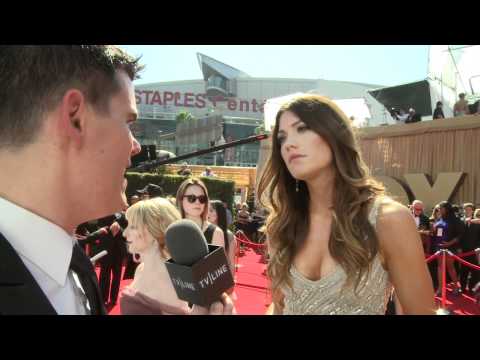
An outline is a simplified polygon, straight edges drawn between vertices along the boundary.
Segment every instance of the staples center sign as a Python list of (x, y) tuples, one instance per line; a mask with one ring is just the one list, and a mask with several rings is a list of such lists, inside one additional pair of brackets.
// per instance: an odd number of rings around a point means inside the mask
[(197, 94), (188, 92), (184, 93), (179, 92), (147, 90), (135, 90), (136, 103), (139, 105), (149, 105), (170, 106), (203, 109), (203, 108), (216, 107), (218, 103), (225, 103), (227, 109), (231, 111), (262, 113), (264, 112), (264, 105), (266, 100), (258, 101), (257, 99), (245, 100), (234, 98), (227, 98), (222, 96), (212, 97), (208, 98), (205, 93)]

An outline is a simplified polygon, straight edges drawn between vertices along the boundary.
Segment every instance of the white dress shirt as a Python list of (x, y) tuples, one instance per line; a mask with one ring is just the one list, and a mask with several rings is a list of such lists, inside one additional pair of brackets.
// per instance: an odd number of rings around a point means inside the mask
[(85, 300), (82, 290), (75, 282), (72, 271), (69, 269), (75, 238), (57, 225), (15, 204), (0, 197), (0, 231), (15, 250), (42, 290), (58, 314), (77, 315), (85, 315), (87, 311), (84, 304)]
[(415, 216), (415, 221), (417, 228), (418, 229), (420, 225), (420, 218), (419, 216)]

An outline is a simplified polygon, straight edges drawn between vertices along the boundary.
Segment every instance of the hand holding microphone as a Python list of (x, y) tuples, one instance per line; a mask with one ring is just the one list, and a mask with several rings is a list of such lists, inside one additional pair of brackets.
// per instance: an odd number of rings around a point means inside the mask
[(165, 234), (166, 244), (172, 258), (166, 262), (166, 267), (178, 297), (182, 300), (203, 307), (203, 309), (195, 307), (192, 314), (232, 314), (234, 311), (232, 302), (225, 292), (235, 284), (230, 270), (224, 248), (213, 245), (207, 245), (205, 238), (199, 227), (191, 220), (183, 219), (172, 224), (168, 227)]
[(211, 304), (209, 308), (198, 306), (194, 306), (193, 310), (191, 314), (194, 315), (236, 315), (236, 310), (235, 310), (233, 302), (226, 292), (221, 294), (220, 300), (216, 301)]

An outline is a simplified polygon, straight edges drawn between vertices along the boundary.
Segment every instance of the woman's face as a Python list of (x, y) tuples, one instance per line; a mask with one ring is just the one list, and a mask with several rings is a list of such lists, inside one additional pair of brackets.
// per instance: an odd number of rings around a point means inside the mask
[(196, 185), (190, 185), (186, 190), (182, 200), (182, 204), (185, 214), (191, 217), (201, 218), (205, 208), (206, 204), (206, 198), (204, 190), (200, 186)]
[(323, 138), (315, 132), (307, 127), (306, 124), (301, 121), (299, 117), (290, 111), (286, 111), (281, 116), (279, 120), (279, 129), (277, 137), (280, 147), (282, 158), (287, 168), (293, 177), (300, 180), (307, 180), (319, 174), (321, 170), (330, 167), (332, 164), (333, 156), (331, 148)]
[(443, 207), (440, 207), (440, 214), (442, 217), (446, 217), (447, 215), (447, 209)]
[(218, 215), (215, 209), (212, 205), (209, 206), (208, 221), (211, 223), (218, 225)]
[(137, 226), (129, 223), (123, 234), (126, 239), (128, 246), (128, 251), (133, 254), (136, 253), (140, 254), (144, 252), (153, 244), (154, 240), (150, 233), (142, 226), (138, 225)]

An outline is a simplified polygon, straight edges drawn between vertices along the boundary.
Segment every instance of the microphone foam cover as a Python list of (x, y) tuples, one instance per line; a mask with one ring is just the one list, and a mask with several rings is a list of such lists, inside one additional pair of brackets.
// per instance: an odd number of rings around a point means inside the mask
[(210, 252), (204, 235), (198, 225), (192, 221), (187, 219), (183, 219), (170, 224), (165, 233), (166, 245), (169, 252), (174, 262), (181, 265), (191, 266), (204, 257)]

